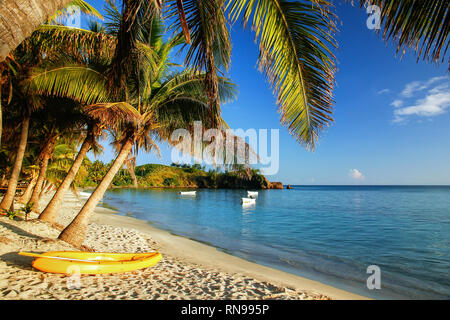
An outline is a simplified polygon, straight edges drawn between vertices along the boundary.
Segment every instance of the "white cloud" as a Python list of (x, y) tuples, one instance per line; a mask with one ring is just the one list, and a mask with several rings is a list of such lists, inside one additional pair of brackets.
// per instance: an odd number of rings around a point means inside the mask
[(434, 83), (442, 80), (447, 80), (450, 78), (446, 76), (438, 76), (440, 77), (435, 77), (430, 79), (430, 80), (427, 81), (427, 85), (429, 86)]
[(439, 77), (434, 77), (430, 79), (427, 81), (414, 81), (410, 83), (407, 84), (401, 94), (405, 97), (411, 97), (418, 92), (422, 91), (428, 88), (433, 84), (440, 81), (449, 78), (445, 76), (441, 76)]
[(390, 104), (396, 108), (400, 107), (404, 104), (403, 100), (397, 99), (395, 100)]
[(397, 108), (394, 112), (395, 117), (394, 122), (399, 122), (403, 121), (405, 117), (413, 115), (427, 117), (431, 117), (439, 115), (445, 113), (450, 106), (450, 88), (449, 83), (442, 85), (438, 86), (428, 91), (426, 96), (422, 99), (417, 100), (414, 104), (403, 108)]
[(364, 180), (365, 178), (365, 176), (357, 169), (351, 169), (349, 172), (349, 176), (353, 178), (353, 179), (360, 180)]
[(383, 89), (377, 92), (377, 94), (386, 94), (390, 92), (390, 89), (386, 88), (384, 89)]
[[(421, 117), (432, 117), (446, 113), (450, 106), (450, 77), (446, 76), (438, 76), (425, 81), (414, 81), (407, 84), (401, 94), (401, 98), (392, 101), (390, 105), (394, 107), (394, 118), (392, 122), (398, 124), (407, 122), (408, 117), (414, 116)], [(417, 96), (412, 100), (413, 96)]]
[(406, 85), (403, 91), (402, 90), (402, 95), (406, 97), (410, 97), (414, 95), (417, 92), (423, 90), (427, 88), (425, 85), (418, 81), (414, 81)]

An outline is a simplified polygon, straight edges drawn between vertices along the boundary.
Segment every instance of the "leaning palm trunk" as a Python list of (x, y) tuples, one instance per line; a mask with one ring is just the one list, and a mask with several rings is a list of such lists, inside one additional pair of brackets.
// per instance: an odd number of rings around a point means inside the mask
[(16, 190), (21, 170), (22, 166), (23, 156), (24, 158), (25, 151), (27, 144), (29, 124), (30, 120), (30, 116), (27, 116), (23, 119), (22, 124), (21, 135), (17, 152), (13, 169), (9, 181), (7, 190), (5, 195), (0, 205), (0, 210), (9, 210), (9, 209), (13, 203)]
[(46, 175), (49, 160), (53, 152), (54, 144), (56, 140), (56, 136), (49, 139), (45, 148), (43, 156), (41, 163), (39, 174), (31, 197), (29, 203), (33, 203), (32, 210), (37, 212), (39, 209), (39, 202), (40, 196), (43, 186)]
[(73, 0), (4, 0), (0, 2), (0, 62), (4, 60), (8, 53), (14, 49), (38, 27), (41, 24), (46, 21), (58, 11)]
[(51, 187), (51, 183), (47, 180), (44, 180), (44, 182), (38, 197), (38, 201), (40, 201), (40, 200), (44, 194), (45, 194), (49, 187)]
[(138, 183), (135, 172), (136, 163), (135, 162), (136, 158), (134, 157), (131, 158), (126, 160), (125, 162), (127, 171), (129, 172), (132, 179), (134, 188), (138, 188)]
[(88, 136), (84, 141), (77, 156), (74, 161), (68, 173), (58, 188), (58, 189), (51, 200), (41, 214), (40, 213), (39, 219), (52, 223), (56, 222), (59, 207), (65, 195), (76, 176), (78, 172), (87, 153), (91, 147), (91, 137)]
[(133, 183), (134, 188), (138, 188), (138, 182), (135, 174), (135, 170), (132, 166), (132, 168), (129, 168), (128, 170), (131, 176)]
[(34, 211), (38, 211), (39, 209), (38, 203), (39, 201), (39, 197), (44, 183), (45, 175), (47, 170), (49, 158), (48, 156), (44, 156), (44, 158), (42, 161), (38, 178), (35, 186), (33, 190), (32, 195), (29, 201), (29, 203), (33, 203), (32, 210)]
[(24, 204), (28, 203), (31, 197), (33, 189), (36, 183), (38, 177), (37, 176), (33, 176), (26, 189), (22, 196), (17, 201), (23, 204)]
[(73, 221), (62, 231), (58, 238), (71, 244), (77, 247), (80, 247), (84, 241), (87, 228), (90, 219), (97, 205), (103, 197), (104, 194), (111, 183), (114, 177), (122, 166), (131, 150), (134, 143), (132, 139), (128, 139), (122, 147), (112, 166), (110, 168), (90, 197)]
[(50, 181), (47, 181), (46, 186), (45, 184), (45, 188), (43, 188), (39, 197), (39, 201), (42, 197), (43, 196), (47, 194), (52, 190), (54, 186), (53, 185)]

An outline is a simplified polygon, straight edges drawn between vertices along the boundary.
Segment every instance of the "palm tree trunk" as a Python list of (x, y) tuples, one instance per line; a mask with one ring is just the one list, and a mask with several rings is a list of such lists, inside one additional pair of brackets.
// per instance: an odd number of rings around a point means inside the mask
[(41, 192), (41, 196), (50, 192), (53, 188), (53, 184), (50, 182), (48, 182), (48, 183), (45, 190), (42, 191), (44, 192)]
[[(7, 172), (5, 172), (2, 176), (2, 178), (0, 180), (0, 187), (2, 187), (6, 185), (7, 183)], [(7, 168), (6, 169), (7, 171)]]
[(11, 206), (13, 202), (21, 170), (22, 166), (22, 163), (26, 148), (27, 144), (28, 133), (30, 118), (30, 116), (26, 116), (22, 122), (22, 126), (20, 139), (14, 165), (9, 181), (7, 190), (5, 195), (3, 199), (0, 204), (0, 210), (8, 210)]
[(60, 9), (62, 8), (73, 0), (2, 0), (0, 3), (0, 62), (2, 62), (8, 54), (13, 50), (41, 24), (46, 21)]
[(50, 184), (48, 180), (44, 180), (43, 184), (41, 188), (41, 190), (38, 197), (38, 201), (40, 201), (40, 200), (48, 187)]
[(31, 198), (30, 197), (29, 203), (33, 203), (32, 207), (33, 211), (37, 211), (39, 210), (39, 206), (38, 205), (40, 192), (41, 192), (45, 177), (48, 165), (49, 157), (50, 156), (44, 155), (44, 157), (41, 163), (41, 165), (38, 178), (37, 179), (35, 186), (33, 190)]
[(77, 156), (74, 161), (68, 173), (58, 188), (58, 189), (51, 200), (43, 211), (40, 215), (38, 219), (50, 222), (51, 223), (55, 223), (58, 215), (58, 210), (63, 199), (67, 191), (75, 178), (82, 163), (87, 153), (91, 147), (91, 137), (87, 136), (84, 141)]
[(129, 171), (133, 182), (134, 188), (138, 188), (138, 182), (135, 174), (135, 170), (134, 168), (130, 168)]
[[(2, 105), (2, 79), (0, 78), (0, 148), (1, 150), (1, 141), (3, 129), (3, 124)], [(2, 76), (0, 71), (0, 77), (1, 77)]]
[(103, 197), (104, 194), (111, 183), (115, 175), (119, 171), (131, 150), (133, 145), (133, 138), (126, 141), (114, 162), (102, 180), (78, 214), (75, 218), (61, 233), (58, 238), (71, 244), (77, 247), (80, 247), (84, 241), (87, 228), (89, 221), (97, 205)]
[(17, 200), (21, 203), (24, 204), (28, 203), (31, 197), (33, 189), (35, 185), (37, 180), (37, 176), (33, 176), (33, 177), (29, 183), (25, 191), (21, 197)]
[(33, 203), (32, 210), (36, 212), (39, 211), (39, 198), (43, 185), (46, 175), (49, 160), (53, 152), (54, 147), (54, 143), (56, 140), (56, 136), (49, 138), (45, 147), (38, 177), (31, 197), (29, 203)]

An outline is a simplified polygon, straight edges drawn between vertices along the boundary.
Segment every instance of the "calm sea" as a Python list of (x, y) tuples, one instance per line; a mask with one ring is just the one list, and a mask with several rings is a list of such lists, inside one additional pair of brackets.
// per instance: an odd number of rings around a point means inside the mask
[[(174, 233), (209, 244), (235, 256), (325, 283), (346, 290), (373, 298), (390, 299), (450, 299), (450, 187), (446, 186), (294, 186), (294, 190), (272, 190), (260, 191), (255, 205), (243, 207), (240, 203), (240, 198), (247, 195), (245, 190), (197, 190), (197, 197), (182, 197), (176, 189), (160, 189), (144, 190), (122, 189), (108, 191), (103, 200), (104, 204), (116, 208), (121, 214), (132, 216)], [(366, 268), (371, 265), (377, 265), (381, 271), (381, 289), (368, 290), (366, 283), (369, 275)]]

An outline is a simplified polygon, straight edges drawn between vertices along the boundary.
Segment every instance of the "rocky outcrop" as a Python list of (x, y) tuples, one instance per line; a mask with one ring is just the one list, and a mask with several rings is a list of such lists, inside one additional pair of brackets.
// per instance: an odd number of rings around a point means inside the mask
[(269, 187), (269, 189), (283, 189), (283, 185), (282, 182), (270, 182)]

